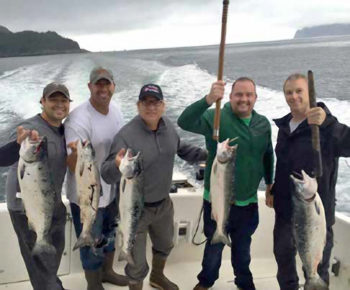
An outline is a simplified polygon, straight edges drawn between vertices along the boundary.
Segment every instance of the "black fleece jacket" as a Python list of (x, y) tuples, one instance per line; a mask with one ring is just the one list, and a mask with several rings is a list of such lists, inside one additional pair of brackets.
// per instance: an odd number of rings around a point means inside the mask
[[(275, 182), (272, 191), (274, 198), (274, 206), (276, 214), (288, 220), (292, 218), (292, 203), (291, 196), (294, 191), (294, 187), (289, 176), (293, 172), (301, 172), (303, 169), (308, 175), (313, 175), (313, 154), (311, 140), (311, 129), (306, 120), (301, 123), (296, 130), (290, 133), (289, 124), (292, 117), (290, 113), (287, 115), (274, 121), (279, 129), (275, 151), (277, 159), (275, 178)], [(350, 157), (350, 128), (347, 126), (338, 122), (337, 118), (332, 115), (324, 103), (318, 103), (317, 105), (325, 110), (326, 114), (326, 119), (320, 127), (320, 136), (321, 152), (323, 168), (323, 175), (318, 180), (318, 192), (323, 202), (326, 216), (327, 226), (333, 225), (335, 221), (335, 189), (338, 171), (338, 161), (339, 157)]]

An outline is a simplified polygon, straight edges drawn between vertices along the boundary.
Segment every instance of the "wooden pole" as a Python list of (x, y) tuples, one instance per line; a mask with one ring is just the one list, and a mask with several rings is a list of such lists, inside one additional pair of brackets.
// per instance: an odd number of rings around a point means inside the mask
[[(221, 34), (220, 48), (219, 57), (218, 73), (217, 80), (222, 80), (223, 78), (224, 55), (225, 46), (226, 32), (226, 27), (228, 11), (229, 0), (224, 0), (223, 3), (222, 23)], [(221, 100), (217, 100), (216, 103), (214, 122), (213, 139), (217, 141), (219, 140), (219, 134), (221, 106)]]
[[(323, 172), (322, 161), (321, 153), (320, 140), (319, 129), (318, 125), (310, 125), (312, 134), (312, 142), (314, 161), (315, 177), (321, 177)], [(308, 84), (309, 96), (310, 108), (313, 108), (317, 106), (315, 97), (315, 93), (314, 80), (313, 73), (310, 69), (308, 72)]]

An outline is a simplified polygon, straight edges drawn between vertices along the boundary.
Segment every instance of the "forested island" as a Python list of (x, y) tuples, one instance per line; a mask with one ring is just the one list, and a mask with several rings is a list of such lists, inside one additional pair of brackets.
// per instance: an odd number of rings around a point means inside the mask
[(0, 57), (29, 56), (68, 53), (77, 53), (88, 52), (85, 50), (80, 48), (79, 44), (75, 41), (61, 36), (55, 32), (51, 31), (46, 32), (24, 31), (14, 33), (5, 27), (0, 25)]

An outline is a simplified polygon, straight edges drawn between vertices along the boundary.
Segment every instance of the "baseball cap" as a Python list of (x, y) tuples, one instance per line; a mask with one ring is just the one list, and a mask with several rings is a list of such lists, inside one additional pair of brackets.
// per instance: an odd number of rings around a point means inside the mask
[(72, 101), (70, 98), (69, 92), (66, 86), (62, 84), (54, 82), (52, 82), (45, 86), (44, 90), (43, 91), (43, 97), (46, 98), (50, 97), (53, 94), (57, 92), (61, 93), (62, 94), (68, 99), (71, 101)]
[(146, 96), (151, 96), (155, 97), (159, 100), (163, 100), (163, 96), (161, 88), (158, 85), (154, 84), (146, 84), (141, 88), (139, 96), (139, 100), (143, 100)]
[(96, 84), (99, 80), (104, 79), (108, 80), (110, 83), (114, 83), (114, 80), (113, 73), (109, 70), (102, 67), (95, 67), (90, 73), (90, 83)]

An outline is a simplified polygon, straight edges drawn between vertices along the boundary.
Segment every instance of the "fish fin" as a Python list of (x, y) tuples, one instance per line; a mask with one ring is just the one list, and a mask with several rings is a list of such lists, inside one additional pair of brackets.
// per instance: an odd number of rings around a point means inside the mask
[(23, 179), (25, 172), (25, 163), (22, 163), (21, 167), (20, 168), (20, 179)]
[(80, 165), (79, 172), (80, 176), (82, 176), (84, 171), (84, 169), (85, 165), (84, 167), (85, 163), (83, 162), (81, 162)]
[(214, 244), (221, 243), (225, 244), (229, 246), (231, 246), (231, 243), (228, 237), (226, 236), (228, 235), (219, 234), (218, 231), (215, 231), (214, 235), (211, 240), (211, 244), (213, 245)]
[(122, 188), (121, 192), (122, 190), (122, 194), (125, 190), (126, 185), (126, 181), (124, 178), (121, 188)]
[(217, 168), (217, 164), (216, 162), (213, 166), (213, 173), (216, 174)]
[(121, 250), (118, 257), (118, 261), (128, 261), (128, 257), (127, 253), (126, 253), (122, 250)]
[(317, 276), (310, 279), (306, 281), (306, 282), (304, 286), (304, 290), (316, 290), (314, 289), (321, 290), (327, 290), (329, 289), (327, 285), (323, 280), (322, 278), (317, 275)]
[(35, 256), (39, 256), (43, 254), (43, 253), (51, 255), (55, 255), (56, 254), (56, 250), (54, 246), (49, 243), (45, 240), (40, 240), (42, 241), (37, 241), (32, 251), (32, 255)]
[(317, 202), (313, 203), (315, 204), (315, 209), (318, 215), (320, 215), (320, 207), (318, 203)]
[(80, 235), (78, 239), (73, 248), (73, 251), (79, 248), (86, 246), (94, 247), (95, 246), (95, 242), (91, 235), (92, 234), (88, 234), (84, 236)]

